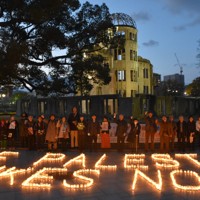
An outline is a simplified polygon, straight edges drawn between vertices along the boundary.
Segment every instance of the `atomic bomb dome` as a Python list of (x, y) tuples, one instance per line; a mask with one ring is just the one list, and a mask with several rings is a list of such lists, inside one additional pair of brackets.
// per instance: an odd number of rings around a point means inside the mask
[(136, 23), (133, 18), (126, 14), (122, 13), (114, 13), (111, 15), (113, 20), (113, 24), (117, 26), (130, 26), (134, 28), (136, 28)]

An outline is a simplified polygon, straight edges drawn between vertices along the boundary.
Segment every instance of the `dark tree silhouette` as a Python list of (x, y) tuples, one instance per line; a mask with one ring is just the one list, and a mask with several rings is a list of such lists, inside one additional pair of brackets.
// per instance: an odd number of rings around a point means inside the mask
[(114, 40), (109, 31), (114, 32), (114, 29), (108, 8), (105, 4), (100, 5), (93, 5), (87, 2), (83, 5), (77, 0), (0, 0), (0, 85), (7, 85), (22, 86), (31, 91), (35, 90), (37, 94), (47, 95), (52, 94), (64, 94), (75, 93), (79, 90), (85, 91), (89, 91), (92, 87), (89, 81), (91, 77), (98, 83), (103, 84), (108, 84), (110, 79), (108, 66), (105, 64), (102, 56), (94, 56), (85, 60), (84, 56), (99, 51), (104, 48), (109, 48), (114, 44)]

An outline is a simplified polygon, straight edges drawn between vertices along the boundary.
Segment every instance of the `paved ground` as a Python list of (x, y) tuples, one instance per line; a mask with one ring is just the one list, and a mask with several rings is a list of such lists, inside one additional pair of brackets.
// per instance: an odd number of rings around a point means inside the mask
[[(160, 190), (156, 189), (153, 185), (149, 183), (143, 178), (139, 176), (136, 185), (135, 190), (132, 189), (132, 185), (134, 177), (135, 171), (134, 169), (124, 169), (124, 162), (125, 154), (130, 152), (119, 153), (113, 150), (106, 152), (106, 158), (103, 163), (105, 165), (117, 165), (117, 169), (107, 170), (109, 169), (104, 169), (100, 170), (100, 175), (98, 176), (86, 173), (85, 175), (93, 179), (94, 183), (92, 186), (86, 189), (70, 189), (63, 186), (62, 180), (66, 179), (69, 183), (78, 184), (82, 181), (76, 179), (72, 177), (73, 172), (81, 168), (81, 163), (75, 163), (68, 166), (68, 175), (64, 174), (54, 174), (54, 179), (51, 189), (37, 189), (22, 187), (22, 182), (43, 167), (57, 167), (61, 168), (66, 162), (81, 154), (77, 151), (73, 151), (65, 152), (66, 158), (61, 162), (44, 163), (35, 167), (32, 172), (26, 174), (14, 175), (14, 180), (9, 176), (0, 177), (0, 200), (46, 200), (44, 199), (53, 200), (73, 200), (77, 199), (84, 200), (120, 200), (137, 199), (141, 200), (156, 199), (179, 199), (183, 200), (200, 199), (200, 190), (194, 192), (190, 191), (186, 192), (176, 188), (173, 186), (172, 181), (169, 175), (173, 169), (161, 169), (162, 181), (162, 189)], [(0, 160), (0, 166), (6, 165), (7, 169), (14, 166), (18, 169), (24, 169), (33, 166), (33, 163), (46, 154), (46, 152), (31, 151), (23, 150), (18, 150), (19, 156), (17, 157), (9, 157), (5, 160)], [(144, 164), (149, 166), (149, 170), (140, 170), (156, 183), (158, 183), (157, 169), (155, 163), (151, 158), (151, 154), (145, 155)], [(104, 153), (105, 152), (85, 152), (85, 160), (86, 168), (94, 169), (95, 164)], [(180, 165), (179, 169), (188, 170), (192, 170), (200, 174), (200, 167), (185, 158), (175, 158), (175, 154), (171, 154), (171, 157), (179, 161)], [(198, 181), (194, 176), (190, 177), (183, 175), (177, 175), (176, 178), (178, 184), (183, 185), (200, 185), (200, 180)], [(200, 161), (200, 156), (198, 155), (196, 160)], [(10, 185), (12, 179), (14, 185)]]

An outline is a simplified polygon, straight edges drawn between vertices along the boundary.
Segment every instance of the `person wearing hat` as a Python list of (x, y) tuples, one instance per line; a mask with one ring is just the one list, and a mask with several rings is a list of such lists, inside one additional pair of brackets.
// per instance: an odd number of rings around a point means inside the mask
[(157, 128), (156, 121), (153, 115), (153, 112), (151, 111), (147, 112), (149, 113), (145, 113), (145, 151), (148, 152), (149, 150), (149, 138), (150, 140), (150, 148), (153, 153), (154, 150), (154, 137), (157, 130)]

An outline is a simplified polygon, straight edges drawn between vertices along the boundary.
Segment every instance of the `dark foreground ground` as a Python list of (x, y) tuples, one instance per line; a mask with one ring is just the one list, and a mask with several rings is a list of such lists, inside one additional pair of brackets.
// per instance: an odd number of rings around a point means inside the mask
[[(174, 199), (189, 200), (196, 199), (194, 200), (200, 199), (200, 189), (197, 191), (185, 191), (178, 189), (174, 186), (170, 177), (170, 173), (174, 169), (161, 169), (162, 185), (161, 191), (157, 189), (143, 177), (139, 176), (138, 177), (134, 191), (132, 187), (135, 171), (134, 169), (125, 169), (124, 162), (125, 154), (130, 152), (120, 153), (114, 150), (110, 150), (109, 152), (85, 152), (85, 168), (94, 169), (95, 164), (104, 153), (106, 153), (106, 159), (101, 163), (104, 165), (116, 165), (117, 169), (100, 169), (100, 173), (98, 176), (93, 174), (84, 173), (85, 176), (94, 180), (93, 185), (85, 189), (71, 189), (63, 186), (63, 179), (66, 179), (68, 183), (73, 184), (87, 183), (73, 177), (73, 172), (83, 168), (81, 162), (77, 163), (69, 164), (67, 168), (69, 172), (61, 174), (56, 173), (54, 174), (47, 174), (54, 176), (50, 189), (40, 188), (23, 187), (22, 184), (26, 179), (43, 167), (56, 168), (63, 168), (63, 165), (71, 159), (81, 154), (77, 151), (70, 150), (70, 151), (63, 153), (66, 157), (60, 163), (59, 161), (45, 162), (34, 167), (31, 172), (28, 172), (23, 174), (13, 175), (9, 174), (5, 175), (0, 174), (0, 200), (46, 200), (44, 199), (53, 200), (70, 200), (74, 199), (83, 200), (117, 200), (124, 199), (122, 200), (135, 199), (144, 200), (167, 199), (171, 200)], [(12, 156), (7, 156), (6, 160), (0, 158), (0, 166), (6, 165), (7, 170), (15, 165), (17, 169), (26, 169), (29, 167), (33, 167), (33, 163), (40, 159), (47, 152), (22, 150), (17, 150), (13, 152), (19, 152), (18, 157)], [(175, 153), (170, 155), (172, 159), (177, 160), (180, 164), (179, 169), (186, 170), (191, 170), (197, 172), (200, 176), (200, 165), (198, 165), (198, 161), (200, 161), (199, 151), (196, 151), (197, 155), (197, 163), (195, 164), (186, 158), (175, 157)], [(145, 154), (144, 165), (148, 166), (148, 170), (140, 170), (145, 174), (154, 182), (158, 183), (158, 174), (156, 165), (151, 156), (152, 154)], [(198, 179), (194, 176), (182, 175), (177, 174), (175, 177), (178, 184), (185, 186), (196, 186), (200, 185), (200, 179)], [(41, 179), (35, 179), (37, 183), (42, 183)], [(2, 152), (0, 156), (5, 156)], [(43, 180), (44, 184), (47, 180)]]

